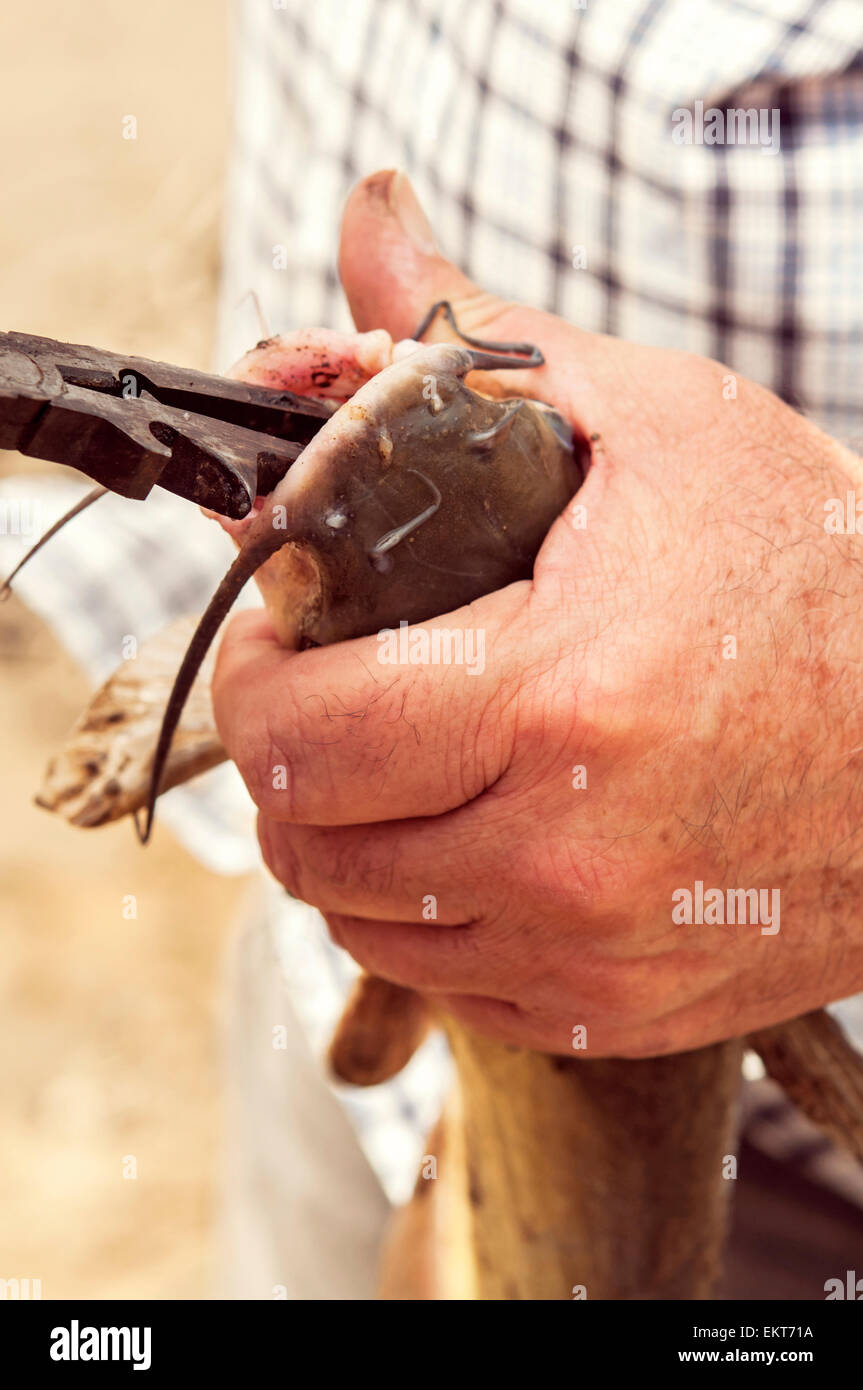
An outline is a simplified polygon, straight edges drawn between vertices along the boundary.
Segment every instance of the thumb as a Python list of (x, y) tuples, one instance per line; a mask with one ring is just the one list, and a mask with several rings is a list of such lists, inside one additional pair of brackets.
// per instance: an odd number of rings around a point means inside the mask
[[(430, 224), (405, 173), (389, 170), (370, 175), (356, 186), (349, 197), (343, 217), (338, 268), (356, 326), (361, 331), (385, 327), (395, 340), (411, 337), (426, 311), (436, 300), (449, 299), (459, 325), (472, 334), (499, 323), (516, 307), (481, 290), (439, 252)], [(442, 320), (429, 329), (428, 339), (448, 339), (454, 335)]]
[[(555, 316), (485, 292), (438, 251), (430, 224), (405, 173), (390, 170), (373, 174), (354, 187), (343, 214), (339, 261), (339, 271), (357, 328), (361, 331), (384, 327), (395, 340), (412, 337), (428, 309), (439, 300), (449, 300), (460, 329), (467, 335), (504, 342), (529, 342), (542, 349), (547, 365), (540, 369), (509, 370), (505, 375), (505, 393), (542, 397), (574, 421), (572, 391), (580, 372), (573, 373), (573, 352), (586, 336)], [(424, 335), (425, 341), (459, 341), (458, 336), (440, 315)], [(483, 374), (482, 389), (496, 395), (491, 375)]]

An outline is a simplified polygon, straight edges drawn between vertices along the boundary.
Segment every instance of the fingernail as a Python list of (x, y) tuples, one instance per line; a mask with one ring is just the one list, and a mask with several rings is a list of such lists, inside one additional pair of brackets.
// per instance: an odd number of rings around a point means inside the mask
[(395, 215), (408, 239), (422, 254), (429, 255), (440, 254), (430, 223), (418, 200), (408, 177), (401, 171), (396, 171), (389, 188), (388, 202), (391, 212)]

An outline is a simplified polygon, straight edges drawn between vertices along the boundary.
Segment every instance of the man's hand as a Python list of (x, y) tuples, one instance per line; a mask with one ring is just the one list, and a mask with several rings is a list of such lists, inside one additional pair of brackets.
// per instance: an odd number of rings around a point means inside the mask
[[(297, 655), (281, 651), (264, 614), (235, 618), (221, 647), (214, 693), (220, 732), (260, 809), (260, 836), (267, 865), (291, 893), (321, 908), (336, 939), (370, 972), (426, 992), (464, 1021), (501, 1040), (564, 1054), (585, 1043), (588, 1055), (647, 1055), (690, 1048), (786, 1019), (863, 987), (863, 804), (862, 541), (825, 530), (825, 505), (863, 483), (857, 460), (766, 391), (711, 361), (585, 334), (561, 320), (483, 295), (436, 252), (404, 178), (379, 174), (355, 190), (345, 213), (340, 268), (358, 327), (407, 336), (431, 301), (450, 297), (464, 330), (483, 337), (538, 342), (549, 366), (505, 384), (553, 403), (593, 441), (593, 464), (584, 486), (547, 537), (531, 581), (514, 585), (425, 626), (484, 632), (485, 666), (381, 664), (375, 636)], [(286, 787), (272, 786), (276, 766), (287, 768)]]

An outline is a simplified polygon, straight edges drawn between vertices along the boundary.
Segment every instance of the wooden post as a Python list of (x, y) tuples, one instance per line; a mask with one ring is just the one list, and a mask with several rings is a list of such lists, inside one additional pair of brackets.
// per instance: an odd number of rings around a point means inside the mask
[[(736, 1102), (740, 1083), (742, 1043), (736, 1040), (677, 1055), (644, 1060), (592, 1060), (552, 1056), (501, 1046), (448, 1020), (446, 1027), (458, 1069), (461, 1113), (448, 1117), (441, 1154), (442, 1177), (448, 1193), (435, 1218), (439, 1243), (441, 1212), (463, 1230), (465, 1210), (472, 1271), (441, 1269), (434, 1297), (454, 1296), (451, 1290), (469, 1288), (473, 1297), (490, 1300), (631, 1299), (708, 1299), (719, 1269), (731, 1183), (723, 1179), (723, 1158), (734, 1153)], [(465, 1259), (465, 1241), (443, 1242), (453, 1259)]]

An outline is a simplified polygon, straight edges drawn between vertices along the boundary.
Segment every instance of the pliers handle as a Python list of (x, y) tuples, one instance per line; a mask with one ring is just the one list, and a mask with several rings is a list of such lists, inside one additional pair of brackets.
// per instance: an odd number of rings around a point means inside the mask
[(127, 498), (144, 499), (155, 484), (223, 515), (237, 519), (247, 515), (257, 494), (269, 492), (336, 407), (332, 402), (258, 387), (168, 364), (20, 333), (0, 333), (0, 447), (75, 467), (101, 485)]

